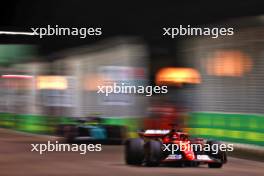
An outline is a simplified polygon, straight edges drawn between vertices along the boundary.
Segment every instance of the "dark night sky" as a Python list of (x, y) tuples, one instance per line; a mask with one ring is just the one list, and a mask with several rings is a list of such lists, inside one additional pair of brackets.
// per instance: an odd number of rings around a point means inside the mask
[(204, 0), (187, 0), (181, 1), (177, 0), (171, 1), (147, 1), (141, 2), (134, 1), (130, 2), (124, 1), (119, 2), (115, 1), (103, 1), (95, 3), (91, 1), (83, 0), (21, 0), (17, 1), (8, 1), (5, 3), (1, 1), (0, 12), (0, 29), (14, 31), (29, 31), (31, 27), (39, 27), (51, 24), (56, 24), (68, 27), (103, 27), (103, 36), (95, 38), (93, 37), (84, 39), (72, 38), (65, 38), (51, 37), (41, 40), (31, 36), (23, 37), (11, 36), (13, 37), (6, 37), (0, 36), (0, 43), (35, 43), (41, 45), (40, 53), (45, 55), (62, 49), (92, 43), (97, 40), (114, 36), (126, 35), (139, 36), (147, 42), (154, 55), (168, 53), (172, 50), (174, 41), (162, 37), (162, 27), (172, 27), (181, 24), (187, 24), (196, 25), (214, 23), (228, 19), (245, 16), (252, 16), (262, 14), (264, 10), (262, 0), (246, 0), (242, 1), (212, 0), (208, 1)]

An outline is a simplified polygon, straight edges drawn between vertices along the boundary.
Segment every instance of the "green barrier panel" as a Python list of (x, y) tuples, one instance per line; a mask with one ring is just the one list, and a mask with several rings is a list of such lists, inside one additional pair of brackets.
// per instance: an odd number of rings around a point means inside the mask
[(107, 117), (109, 118), (104, 118), (103, 121), (104, 124), (113, 125), (119, 125), (126, 126), (128, 130), (129, 137), (135, 137), (137, 136), (136, 133), (137, 130), (140, 129), (142, 122), (141, 124), (141, 120), (140, 118), (126, 117)]
[(14, 128), (15, 126), (15, 119), (13, 114), (7, 113), (0, 113), (0, 127), (7, 128)]
[[(253, 144), (264, 146), (264, 131), (262, 127), (264, 123), (264, 116), (260, 115), (240, 114), (209, 113), (204, 112), (193, 112), (195, 113), (190, 113), (190, 117), (186, 124), (190, 127), (190, 133), (195, 136), (227, 141), (234, 142), (242, 143)], [(78, 123), (72, 118), (64, 117), (53, 117), (37, 115), (17, 115), (9, 113), (0, 113), (0, 127), (9, 128), (17, 130), (33, 133), (55, 134), (57, 125), (72, 124)], [(114, 125), (118, 125), (127, 126), (130, 137), (136, 136), (136, 131), (140, 128), (142, 123), (140, 118), (125, 117), (110, 117), (102, 119), (104, 124)]]
[(51, 127), (49, 124), (50, 122), (48, 121), (50, 121), (49, 117), (45, 116), (35, 115), (23, 114), (19, 114), (21, 115), (15, 115), (16, 121), (16, 125), (15, 129), (21, 131), (23, 131), (33, 133), (50, 133)]
[(4, 113), (0, 113), (0, 127), (13, 129), (15, 130), (33, 133), (49, 134), (54, 133), (55, 129), (56, 121), (55, 123), (56, 119), (54, 116), (53, 118), (46, 116), (35, 115), (25, 114), (19, 114)]
[(235, 114), (215, 113), (197, 112), (193, 112), (195, 113), (190, 113), (190, 117), (187, 125), (191, 128), (190, 131), (191, 134), (197, 136), (216, 139), (221, 140), (243, 143), (259, 145), (264, 146), (264, 129), (261, 127), (264, 123), (264, 115), (248, 114)]
[[(75, 124), (79, 123), (73, 118), (65, 117), (52, 117), (39, 115), (23, 114), (22, 114), (0, 113), (0, 127), (9, 128), (16, 130), (21, 131), (32, 133), (45, 134), (55, 134), (57, 129), (58, 124), (59, 125), (71, 124)], [(125, 126), (128, 128), (128, 132), (133, 135), (140, 127), (140, 118), (124, 117), (110, 117), (106, 118), (103, 118), (103, 124), (114, 125), (120, 125)]]
[(56, 123), (57, 124), (65, 125), (70, 124), (77, 124), (78, 123), (74, 118), (66, 117), (58, 117)]

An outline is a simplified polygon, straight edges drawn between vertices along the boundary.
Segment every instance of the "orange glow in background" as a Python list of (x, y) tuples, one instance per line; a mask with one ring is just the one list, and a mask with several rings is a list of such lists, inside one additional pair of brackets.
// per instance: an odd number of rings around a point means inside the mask
[(219, 51), (215, 52), (213, 58), (209, 58), (207, 61), (207, 72), (209, 75), (222, 76), (240, 77), (249, 72), (252, 70), (253, 63), (250, 57), (244, 53), (240, 51), (235, 50), (231, 50), (229, 51)]
[(37, 89), (49, 89), (60, 90), (64, 90), (68, 88), (68, 83), (66, 78), (62, 76), (38, 76), (37, 79)]
[(201, 83), (201, 79), (200, 75), (198, 71), (192, 68), (179, 68), (169, 67), (167, 68), (162, 68), (161, 71), (160, 69), (156, 75), (156, 84), (159, 85), (163, 84), (174, 85), (180, 85), (185, 83), (190, 84), (197, 84)]

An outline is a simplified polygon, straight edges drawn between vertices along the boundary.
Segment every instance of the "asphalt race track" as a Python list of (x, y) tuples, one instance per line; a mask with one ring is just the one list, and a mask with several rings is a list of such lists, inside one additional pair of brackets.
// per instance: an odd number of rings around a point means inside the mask
[(192, 175), (200, 175), (204, 176), (208, 175), (221, 176), (226, 176), (230, 175), (235, 176), (246, 176), (253, 175), (251, 176), (263, 175), (264, 171), (264, 166), (262, 162), (251, 161), (234, 158), (229, 158), (229, 162), (221, 169), (211, 169), (207, 168), (207, 165), (203, 165), (197, 168), (183, 167), (176, 167), (163, 166), (154, 168), (126, 166), (123, 159), (123, 146), (103, 146), (103, 151), (99, 152), (90, 152), (85, 155), (81, 155), (76, 152), (52, 152), (42, 155), (35, 152), (31, 152), (31, 143), (47, 143), (47, 140), (56, 140), (58, 139), (46, 136), (33, 136), (21, 133), (12, 132), (8, 130), (0, 129), (0, 175), (3, 176), (19, 175), (28, 176), (50, 176), (54, 175), (65, 176), (112, 176), (110, 175), (118, 176), (125, 175), (123, 176), (149, 175), (153, 176)]

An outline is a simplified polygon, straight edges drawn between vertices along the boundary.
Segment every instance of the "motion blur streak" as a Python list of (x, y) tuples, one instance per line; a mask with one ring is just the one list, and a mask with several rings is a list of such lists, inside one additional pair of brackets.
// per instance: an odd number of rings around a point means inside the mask
[(1, 34), (4, 35), (36, 35), (32, 32), (18, 32), (4, 31), (0, 31), (0, 36)]
[(212, 59), (209, 58), (207, 64), (207, 71), (209, 75), (222, 76), (242, 76), (251, 71), (253, 66), (252, 61), (252, 59), (248, 56), (240, 51), (234, 51), (230, 50), (232, 51), (216, 51)]
[(33, 77), (34, 76), (26, 75), (3, 75), (0, 77), (5, 78), (19, 78), (24, 79), (22, 78), (27, 79), (32, 79)]
[[(263, 175), (263, 163), (233, 158), (221, 169), (195, 168), (174, 168), (163, 166), (156, 168), (130, 167), (125, 165), (123, 153), (123, 146), (104, 146), (102, 152), (90, 152), (85, 157), (72, 153), (61, 153), (51, 152), (41, 159), (38, 153), (30, 153), (30, 144), (44, 143), (48, 140), (59, 140), (71, 143), (78, 139), (80, 143), (101, 140), (107, 144), (122, 144), (127, 138), (136, 137), (140, 129), (171, 129), (171, 123), (178, 129), (186, 131), (193, 137), (201, 137), (233, 144), (241, 148), (234, 148), (234, 153), (227, 153), (233, 155), (236, 151), (236, 157), (263, 161), (264, 155), (264, 132), (263, 128), (264, 120), (264, 54), (263, 50), (264, 38), (264, 25), (263, 18), (258, 17), (235, 19), (231, 21), (222, 21), (226, 26), (234, 27), (234, 35), (223, 36), (213, 39), (209, 36), (182, 36), (167, 42), (165, 37), (156, 40), (156, 36), (163, 31), (161, 27), (156, 31), (149, 31), (163, 25), (154, 23), (166, 17), (172, 25), (178, 21), (170, 13), (176, 11), (181, 18), (183, 12), (191, 13), (195, 8), (202, 12), (197, 6), (201, 3), (196, 3), (190, 8), (180, 11), (184, 2), (179, 3), (178, 9), (170, 5), (168, 12), (157, 7), (163, 15), (156, 19), (157, 9), (153, 9), (152, 19), (147, 22), (146, 18), (132, 8), (133, 14), (121, 21), (126, 10), (122, 9), (122, 13), (114, 14), (115, 10), (107, 6), (102, 10), (110, 13), (104, 16), (84, 3), (73, 2), (68, 7), (66, 1), (52, 5), (35, 1), (38, 7), (25, 13), (19, 13), (35, 25), (43, 22), (37, 20), (49, 18), (54, 22), (62, 22), (66, 25), (72, 22), (78, 26), (88, 25), (90, 18), (111, 16), (116, 22), (121, 22), (119, 27), (115, 26), (113, 31), (107, 31), (108, 27), (112, 29), (112, 22), (107, 22), (106, 32), (99, 38), (73, 39), (69, 36), (58, 37), (54, 36), (42, 40), (27, 36), (2, 36), (4, 42), (0, 46), (0, 175), (17, 175), (22, 173), (26, 176), (35, 175), (129, 175), (228, 175), (236, 176), (251, 175)], [(97, 94), (98, 86), (106, 86), (114, 83), (148, 87), (146, 86), (165, 85), (169, 92), (162, 94), (153, 94), (150, 98), (138, 93), (132, 94), (122, 93)], [(116, 31), (125, 29), (129, 30), (124, 36), (116, 37)], [(50, 15), (38, 15), (29, 17), (32, 12), (37, 13), (42, 10)], [(59, 15), (60, 9), (64, 9), (71, 16)], [(134, 26), (138, 27), (135, 35), (128, 37)], [(80, 12), (71, 7), (76, 5), (82, 6)], [(189, 17), (196, 19), (196, 9)], [(204, 10), (208, 13), (214, 11), (215, 7)], [(40, 6), (45, 6), (54, 10), (43, 10)], [(203, 18), (212, 18), (211, 14), (206, 14)], [(85, 15), (90, 9), (94, 14)], [(142, 23), (134, 24), (142, 18)], [(93, 24), (102, 25), (95, 20)], [(222, 7), (218, 13), (225, 11)], [(147, 28), (139, 28), (146, 24)], [(216, 28), (222, 24), (214, 24)], [(241, 4), (248, 9), (247, 4)], [(32, 23), (26, 23), (28, 28)], [(139, 18), (134, 21), (134, 16)], [(142, 7), (138, 5), (135, 9)], [(127, 21), (128, 26), (124, 27)]]
[(168, 84), (178, 84), (180, 85), (186, 83), (193, 84), (197, 84), (201, 83), (201, 80), (199, 72), (197, 70), (190, 68), (164, 68), (160, 70), (159, 70), (156, 76), (156, 84), (160, 85), (161, 84), (163, 83)]
[[(102, 152), (89, 152), (85, 155), (81, 155), (77, 152), (49, 152), (48, 154), (40, 156), (37, 152), (25, 152), (31, 150), (31, 146), (24, 142), (29, 142), (46, 143), (51, 138), (25, 135), (8, 132), (0, 129), (0, 144), (1, 146), (0, 151), (1, 155), (0, 162), (1, 175), (18, 175), (22, 173), (27, 173), (28, 176), (43, 175), (91, 175), (104, 176), (108, 174), (115, 175), (123, 175), (130, 176), (139, 175), (150, 176), (173, 175), (183, 175), (208, 176), (215, 175), (238, 176), (246, 176), (251, 175), (258, 176), (262, 176), (263, 174), (264, 167), (262, 162), (251, 161), (240, 159), (230, 157), (227, 165), (221, 169), (208, 169), (207, 166), (201, 166), (198, 168), (186, 168), (163, 166), (157, 168), (149, 167), (135, 167), (127, 166), (124, 164), (122, 152), (123, 150), (123, 146), (104, 146)], [(54, 137), (53, 140), (57, 140)]]
[(61, 90), (59, 89), (63, 90), (67, 89), (68, 86), (67, 79), (62, 76), (38, 76), (37, 79), (37, 89), (53, 89), (57, 90), (55, 89)]

